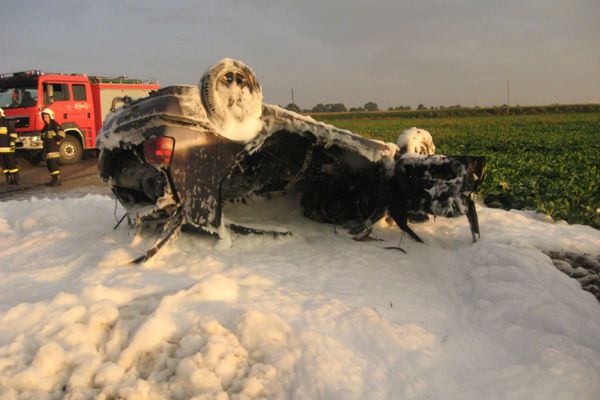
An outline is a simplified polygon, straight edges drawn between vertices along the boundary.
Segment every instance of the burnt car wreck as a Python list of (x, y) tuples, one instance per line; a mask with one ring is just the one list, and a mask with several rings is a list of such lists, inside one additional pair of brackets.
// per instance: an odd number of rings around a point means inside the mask
[(159, 225), (161, 232), (154, 246), (134, 262), (145, 261), (185, 226), (217, 235), (225, 228), (241, 233), (262, 233), (257, 229), (235, 225), (223, 226), (223, 202), (248, 196), (293, 191), (300, 192), (300, 205), (305, 216), (318, 221), (346, 226), (355, 237), (367, 237), (374, 223), (386, 215), (415, 240), (422, 241), (409, 226), (407, 221), (428, 215), (453, 217), (466, 214), (474, 240), (480, 235), (473, 196), (483, 180), (485, 160), (481, 157), (450, 157), (433, 154), (434, 144), (414, 136), (404, 137), (396, 144), (372, 140), (273, 105), (263, 104), (261, 88), (253, 72), (240, 61), (225, 59), (213, 66), (203, 77), (199, 86), (172, 86), (161, 89), (144, 98), (127, 104), (109, 116), (98, 139), (100, 150), (99, 171), (101, 178), (110, 184), (116, 196), (138, 228), (149, 222)]

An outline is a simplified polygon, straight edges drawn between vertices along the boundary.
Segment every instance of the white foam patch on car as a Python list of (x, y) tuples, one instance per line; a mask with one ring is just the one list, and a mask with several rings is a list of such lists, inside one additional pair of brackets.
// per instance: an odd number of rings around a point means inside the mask
[(425, 155), (431, 155), (435, 154), (435, 146), (431, 134), (426, 130), (414, 127), (404, 130), (397, 140), (397, 145), (399, 148), (401, 153), (411, 153)]

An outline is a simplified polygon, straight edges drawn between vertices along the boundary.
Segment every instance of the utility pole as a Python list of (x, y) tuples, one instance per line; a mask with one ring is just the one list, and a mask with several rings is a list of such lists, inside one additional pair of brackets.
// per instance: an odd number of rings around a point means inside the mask
[(295, 107), (294, 96), (294, 91), (292, 87), (291, 92), (291, 96), (292, 110), (296, 109), (295, 108), (294, 105)]
[(510, 82), (511, 81), (507, 80), (507, 115), (510, 115)]

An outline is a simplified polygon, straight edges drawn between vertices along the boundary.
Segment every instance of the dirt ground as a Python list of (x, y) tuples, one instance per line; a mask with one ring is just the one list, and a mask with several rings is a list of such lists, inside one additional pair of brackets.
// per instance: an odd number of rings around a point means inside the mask
[(95, 157), (84, 159), (74, 164), (61, 166), (61, 175), (62, 186), (56, 187), (50, 187), (45, 184), (51, 180), (45, 162), (41, 162), (38, 166), (34, 167), (27, 161), (21, 158), (18, 159), (20, 171), (20, 185), (8, 185), (5, 181), (4, 176), (0, 176), (0, 201), (29, 199), (33, 196), (40, 197), (70, 197), (92, 193), (111, 195), (110, 187), (98, 177), (97, 168), (98, 159)]

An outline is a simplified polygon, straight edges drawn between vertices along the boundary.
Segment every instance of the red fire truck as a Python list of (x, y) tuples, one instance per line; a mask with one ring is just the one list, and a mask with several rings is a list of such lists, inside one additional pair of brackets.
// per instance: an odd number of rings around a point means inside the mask
[(26, 71), (0, 75), (0, 107), (4, 109), (7, 119), (12, 120), (19, 135), (17, 149), (23, 157), (36, 164), (41, 160), (42, 143), (40, 139), (40, 133), (43, 123), (40, 113), (42, 109), (49, 107), (54, 111), (57, 122), (61, 124), (67, 136), (62, 142), (60, 148), (60, 162), (71, 163), (78, 161), (87, 150), (96, 149), (96, 137), (106, 116), (119, 101), (125, 102), (147, 96), (150, 92), (160, 87), (156, 81), (144, 81), (125, 77), (111, 78), (79, 74), (46, 73), (39, 70)]

